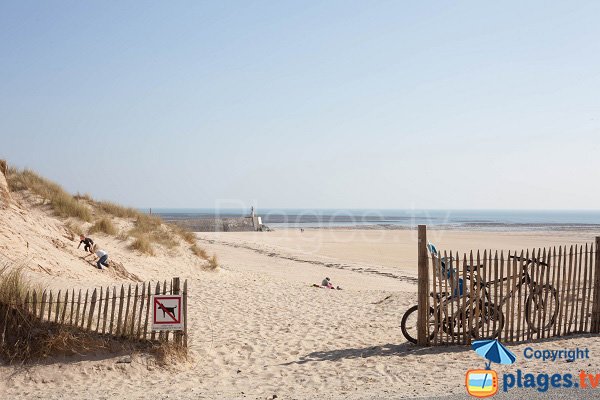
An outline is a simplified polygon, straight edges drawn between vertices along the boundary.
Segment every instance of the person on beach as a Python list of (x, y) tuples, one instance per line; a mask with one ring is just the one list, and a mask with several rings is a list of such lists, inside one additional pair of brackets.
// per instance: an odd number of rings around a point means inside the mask
[(77, 248), (78, 250), (83, 242), (84, 246), (84, 251), (91, 253), (93, 253), (93, 250), (92, 250), (94, 243), (92, 239), (83, 235), (80, 235), (80, 242)]
[(108, 266), (108, 253), (105, 251), (100, 249), (95, 252), (95, 253), (98, 258), (97, 265), (98, 269), (103, 269)]
[(326, 277), (322, 282), (321, 286), (324, 287), (331, 289), (334, 289), (334, 287), (329, 277)]

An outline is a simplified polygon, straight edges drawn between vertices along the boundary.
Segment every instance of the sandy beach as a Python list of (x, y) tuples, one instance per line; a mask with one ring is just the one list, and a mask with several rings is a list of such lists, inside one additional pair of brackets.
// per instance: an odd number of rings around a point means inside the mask
[[(315, 398), (346, 399), (434, 397), (465, 394), (464, 377), (467, 369), (483, 367), (481, 359), (467, 347), (419, 348), (406, 342), (399, 329), (402, 313), (416, 302), (416, 232), (411, 230), (371, 230), (316, 229), (303, 231), (285, 230), (263, 233), (198, 233), (198, 241), (208, 252), (218, 254), (221, 266), (217, 272), (207, 272), (179, 259), (169, 263), (169, 254), (141, 258), (129, 256), (123, 263), (142, 280), (166, 279), (177, 275), (190, 282), (190, 357), (188, 361), (165, 368), (157, 368), (147, 356), (132, 354), (132, 363), (118, 363), (120, 359), (103, 355), (58, 359), (26, 367), (0, 367), (0, 397), (13, 399), (46, 398), (118, 399), (168, 398), (194, 399), (279, 398)], [(504, 250), (590, 242), (594, 239), (589, 233), (565, 232), (500, 233), (438, 230), (430, 232), (430, 237), (439, 247), (462, 251), (472, 248)], [(90, 271), (75, 272), (81, 265), (67, 258), (50, 266), (53, 276), (33, 269), (29, 272), (53, 287), (70, 286), (93, 287), (100, 282), (121, 282), (116, 277)], [(593, 358), (570, 363), (567, 370), (576, 372), (581, 368), (594, 371), (600, 370), (600, 346), (597, 338), (578, 336), (535, 344), (540, 348), (557, 349), (579, 347), (589, 348)], [(520, 366), (531, 372), (560, 372), (565, 370), (565, 363), (542, 363), (520, 358)], [(313, 288), (311, 284), (320, 282), (327, 275), (342, 291)], [(527, 344), (510, 347), (519, 358)], [(512, 367), (499, 366), (499, 373)]]

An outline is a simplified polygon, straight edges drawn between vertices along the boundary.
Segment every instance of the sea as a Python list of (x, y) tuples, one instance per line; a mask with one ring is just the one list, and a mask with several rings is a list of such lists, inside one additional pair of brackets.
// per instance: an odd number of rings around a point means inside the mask
[[(284, 209), (269, 208), (255, 210), (256, 215), (261, 217), (262, 223), (273, 229), (298, 228), (351, 228), (374, 229), (378, 228), (395, 229), (412, 229), (420, 224), (425, 224), (430, 228), (437, 229), (492, 230), (500, 231), (531, 230), (596, 230), (600, 233), (600, 210), (428, 210), (406, 209)], [(250, 215), (250, 209), (219, 209), (199, 208), (195, 209), (157, 208), (151, 211), (169, 220), (218, 219), (242, 217)]]

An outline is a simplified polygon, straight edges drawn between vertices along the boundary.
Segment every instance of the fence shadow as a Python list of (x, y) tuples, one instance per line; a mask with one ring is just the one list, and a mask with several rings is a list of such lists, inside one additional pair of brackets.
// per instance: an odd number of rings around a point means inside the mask
[(303, 364), (312, 362), (329, 361), (337, 361), (347, 359), (354, 359), (374, 357), (403, 357), (411, 355), (423, 355), (445, 353), (457, 353), (471, 351), (469, 347), (457, 346), (420, 347), (410, 343), (407, 342), (399, 344), (388, 344), (377, 346), (370, 346), (362, 348), (352, 348), (338, 349), (327, 351), (319, 351), (313, 352), (299, 358), (299, 360), (293, 361), (286, 363), (278, 364), (284, 366), (298, 364)]

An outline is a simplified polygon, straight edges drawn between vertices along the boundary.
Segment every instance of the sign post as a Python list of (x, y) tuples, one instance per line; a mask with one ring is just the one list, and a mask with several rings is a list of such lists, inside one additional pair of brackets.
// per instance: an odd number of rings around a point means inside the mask
[(182, 295), (155, 295), (153, 299), (153, 311), (152, 330), (157, 331), (163, 330), (174, 331), (184, 330)]

